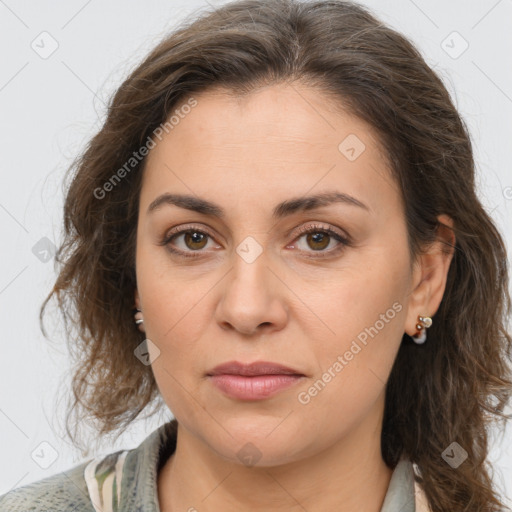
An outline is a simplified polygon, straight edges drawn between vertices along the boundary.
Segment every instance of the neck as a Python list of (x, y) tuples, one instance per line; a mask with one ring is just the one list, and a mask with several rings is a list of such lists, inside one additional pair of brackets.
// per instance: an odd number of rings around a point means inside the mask
[(199, 439), (179, 425), (176, 449), (158, 475), (158, 493), (161, 512), (189, 511), (194, 512), (229, 512), (243, 510), (274, 512), (318, 512), (328, 510), (335, 510), (343, 512), (380, 512), (391, 478), (392, 470), (386, 466), (381, 456), (380, 435), (381, 414), (373, 421), (369, 418), (329, 448), (308, 458), (278, 466), (248, 467), (220, 458)]

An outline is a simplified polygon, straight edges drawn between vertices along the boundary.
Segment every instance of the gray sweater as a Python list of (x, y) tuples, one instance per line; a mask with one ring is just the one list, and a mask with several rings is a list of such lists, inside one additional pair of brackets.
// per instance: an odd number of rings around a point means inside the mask
[[(175, 450), (177, 426), (176, 420), (172, 420), (152, 432), (138, 447), (128, 450), (122, 450), (84, 462), (65, 471), (10, 491), (0, 497), (0, 512), (160, 512), (157, 491), (157, 475), (164, 463)], [(421, 490), (415, 482), (412, 463), (403, 457), (394, 469), (381, 512), (418, 512), (427, 510)]]

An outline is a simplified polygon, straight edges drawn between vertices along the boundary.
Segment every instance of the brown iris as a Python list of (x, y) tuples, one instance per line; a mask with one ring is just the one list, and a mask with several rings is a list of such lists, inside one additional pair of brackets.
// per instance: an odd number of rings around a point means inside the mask
[[(186, 246), (190, 249), (202, 249), (206, 245), (208, 234), (202, 233), (195, 231), (188, 231), (184, 233), (184, 239)], [(195, 245), (189, 245), (189, 241), (192, 244), (199, 244), (199, 246)]]
[(306, 238), (308, 243), (312, 249), (316, 250), (320, 250), (324, 249), (328, 246), (330, 237), (327, 233), (315, 232), (313, 233), (309, 233)]

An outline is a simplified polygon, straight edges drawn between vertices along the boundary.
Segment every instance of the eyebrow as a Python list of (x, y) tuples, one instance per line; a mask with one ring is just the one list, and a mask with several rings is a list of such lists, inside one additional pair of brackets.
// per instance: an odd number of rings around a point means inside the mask
[[(300, 211), (306, 211), (315, 209), (333, 204), (344, 204), (358, 207), (370, 212), (370, 208), (356, 198), (345, 193), (335, 192), (327, 192), (313, 195), (294, 198), (284, 201), (275, 206), (272, 213), (273, 219), (277, 220), (293, 214)], [(225, 219), (226, 215), (225, 210), (217, 204), (196, 196), (178, 194), (164, 193), (156, 198), (148, 207), (147, 213), (151, 213), (164, 205), (173, 205), (202, 214)]]

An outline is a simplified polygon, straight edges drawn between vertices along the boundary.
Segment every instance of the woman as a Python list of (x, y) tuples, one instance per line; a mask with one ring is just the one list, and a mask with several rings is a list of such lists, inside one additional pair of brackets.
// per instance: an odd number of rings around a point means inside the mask
[(232, 3), (186, 24), (156, 47), (115, 93), (105, 123), (76, 164), (65, 205), (65, 240), (59, 251), (60, 275), (44, 305), (55, 296), (77, 340), (73, 411), (98, 421), (100, 436), (126, 427), (149, 404), (161, 397), (176, 419), (157, 428), (138, 448), (111, 453), (2, 496), (2, 510), (286, 511), (488, 511), (503, 507), (486, 467), (489, 425), (495, 417), (502, 418), (511, 393), (510, 367), (511, 339), (505, 328), (510, 306), (506, 250), (500, 234), (476, 196), (471, 142), (443, 84), (408, 40), (353, 3), (338, 1), (246, 0)]

